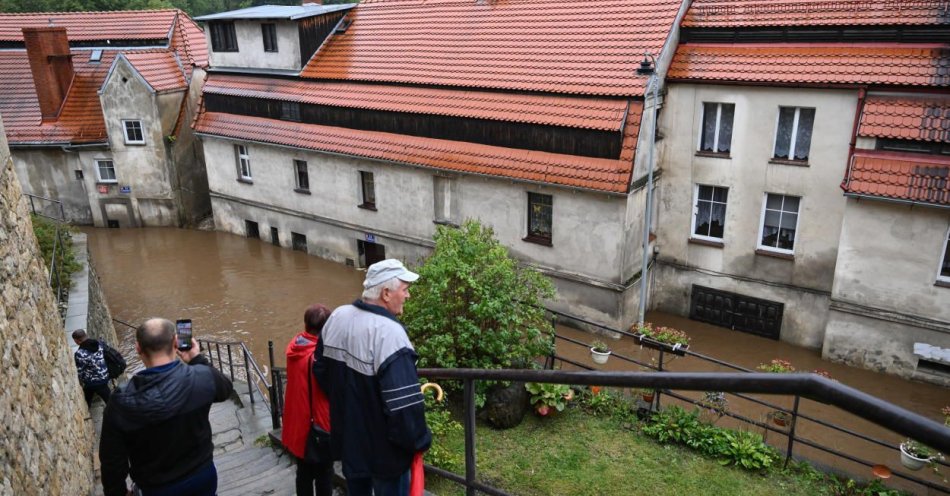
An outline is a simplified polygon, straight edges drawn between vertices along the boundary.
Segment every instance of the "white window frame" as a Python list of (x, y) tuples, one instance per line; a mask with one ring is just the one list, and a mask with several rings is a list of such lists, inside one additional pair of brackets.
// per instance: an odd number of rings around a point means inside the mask
[(253, 180), (248, 145), (235, 145), (235, 149), (237, 160), (237, 170), (239, 179), (247, 180), (249, 181)]
[[(803, 208), (804, 197), (790, 194), (765, 192), (763, 196), (763, 201), (760, 216), (758, 235), (756, 241), (757, 249), (778, 253), (793, 255), (795, 248), (798, 244), (799, 227)], [(764, 220), (767, 208), (768, 200), (768, 195), (775, 195), (785, 197), (795, 197), (799, 199), (798, 209), (795, 213), (796, 217), (795, 234), (796, 236), (791, 250), (763, 245), (761, 244), (764, 232)], [(781, 217), (779, 223), (781, 226)], [(785, 212), (783, 209), (781, 212)]]
[[(728, 211), (728, 193), (730, 188), (725, 186), (718, 186), (706, 184), (695, 184), (694, 187), (692, 218), (690, 232), (690, 238), (705, 240), (721, 243), (724, 241), (725, 229), (725, 223)], [(711, 236), (696, 234), (696, 225), (699, 209), (698, 201), (700, 201), (698, 197), (699, 189), (704, 186), (713, 188), (724, 189), (727, 195), (727, 202), (718, 202), (709, 199), (710, 203), (722, 203), (725, 207), (723, 214), (723, 237), (719, 238)]]
[[(718, 155), (731, 155), (732, 148), (730, 139), (730, 146), (728, 151), (722, 152), (716, 151), (718, 150), (722, 109), (722, 105), (733, 105), (733, 127), (735, 122), (735, 103), (725, 102), (707, 102), (701, 102), (701, 113), (700, 126), (697, 141), (696, 150), (703, 153), (714, 153)], [(716, 104), (716, 115), (714, 135), (712, 151), (706, 151), (702, 150), (703, 135), (705, 120), (706, 104)]]
[[(145, 145), (145, 128), (142, 121), (137, 119), (127, 119), (122, 121), (123, 131), (123, 135), (125, 139), (125, 144), (140, 145)], [(141, 135), (141, 140), (130, 139), (129, 132), (129, 124), (133, 124), (138, 123), (138, 130)]]
[[(110, 158), (98, 158), (94, 160), (95, 162), (95, 169), (97, 178), (97, 182), (102, 183), (109, 183), (111, 184), (118, 183), (116, 169), (114, 160)], [(114, 178), (110, 179), (102, 177), (100, 163), (105, 163), (103, 162), (108, 162), (112, 164), (111, 167)]]
[(946, 283), (950, 283), (950, 276), (943, 276), (941, 273), (943, 267), (943, 263), (944, 259), (948, 256), (948, 250), (950, 250), (950, 228), (948, 228), (946, 236), (944, 238), (943, 250), (940, 255), (942, 255), (938, 261), (937, 274), (937, 280)]
[[(811, 157), (811, 142), (809, 145), (809, 157), (803, 160), (794, 158), (797, 143), (798, 127), (801, 109), (815, 110), (815, 116), (812, 127), (812, 137), (814, 137), (814, 124), (817, 120), (817, 110), (812, 107), (784, 106), (780, 106), (776, 116), (776, 122), (775, 131), (773, 139), (773, 151), (772, 155), (775, 159), (799, 162), (808, 162)], [(789, 147), (788, 156), (784, 157), (776, 157), (776, 148), (778, 140), (778, 136), (781, 117), (781, 110), (784, 108), (795, 108), (792, 124)]]

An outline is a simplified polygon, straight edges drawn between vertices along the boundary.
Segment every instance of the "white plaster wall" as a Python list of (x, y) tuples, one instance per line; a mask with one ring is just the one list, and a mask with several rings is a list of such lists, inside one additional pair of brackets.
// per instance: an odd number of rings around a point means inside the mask
[[(264, 145), (248, 144), (254, 184), (238, 181), (234, 148), (236, 141), (204, 137), (203, 141), (216, 226), (220, 229), (244, 235), (244, 219), (259, 222), (262, 239), (270, 241), (270, 226), (278, 227), (281, 245), (290, 246), (290, 230), (307, 235), (309, 252), (342, 263), (346, 258), (357, 259), (357, 240), (371, 233), (386, 247), (386, 254), (410, 260), (419, 259), (429, 252), (435, 231), (433, 177), (438, 171)], [(619, 313), (621, 227), (626, 206), (626, 198), (461, 174), (456, 179), (458, 221), (474, 217), (495, 228), (496, 236), (516, 258), (536, 266), (554, 279), (569, 310), (587, 318), (616, 325)], [(527, 233), (527, 195), (529, 191), (553, 195), (553, 247), (522, 241)], [(360, 208), (360, 170), (374, 173), (377, 212)], [(311, 195), (295, 192), (293, 159), (308, 161)]]
[[(658, 248), (661, 260), (753, 281), (749, 284), (730, 283), (733, 291), (759, 297), (756, 281), (826, 294), (831, 291), (845, 200), (839, 187), (847, 165), (848, 150), (857, 100), (856, 92), (843, 90), (671, 84), (660, 126), (669, 130), (661, 144), (663, 148), (663, 187), (659, 196)], [(765, 192), (802, 196), (793, 261), (756, 253)], [(768, 163), (772, 156), (779, 106), (816, 108), (816, 113), (807, 167)], [(729, 187), (723, 248), (690, 243), (694, 188), (698, 184)], [(703, 102), (735, 103), (735, 115), (730, 159), (695, 156), (700, 134)], [(800, 316), (794, 307), (787, 307), (781, 339), (814, 348), (819, 345), (827, 313), (802, 307)], [(663, 296), (664, 304), (658, 308), (681, 311), (686, 302), (676, 303)], [(664, 282), (662, 291), (680, 291), (676, 287), (688, 281)]]
[[(105, 83), (100, 94), (118, 184), (111, 186), (108, 193), (99, 195), (99, 201), (111, 199), (130, 199), (137, 224), (148, 226), (179, 226), (176, 188), (169, 168), (164, 139), (163, 113), (157, 96), (137, 73), (121, 59), (117, 63), (111, 76)], [(126, 144), (123, 120), (141, 120), (145, 145)], [(131, 194), (120, 193), (120, 186), (130, 186)]]
[[(209, 48), (210, 66), (215, 67), (232, 67), (278, 69), (300, 71), (301, 65), (298, 28), (296, 22), (285, 20), (236, 20), (234, 24), (238, 47), (238, 52), (216, 52), (211, 49), (211, 28), (205, 27), (206, 40)], [(261, 23), (276, 23), (278, 52), (264, 52)]]
[(943, 209), (907, 206), (866, 199), (848, 199), (843, 225), (836, 269), (833, 297), (838, 300), (945, 322), (950, 329), (950, 287), (935, 286), (950, 223), (950, 211)]

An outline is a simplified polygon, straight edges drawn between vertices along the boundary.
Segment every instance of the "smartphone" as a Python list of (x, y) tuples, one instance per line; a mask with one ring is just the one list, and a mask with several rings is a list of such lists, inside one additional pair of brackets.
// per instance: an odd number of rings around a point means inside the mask
[(180, 319), (176, 321), (176, 327), (178, 342), (178, 350), (185, 351), (192, 349), (192, 339), (193, 335), (192, 330), (192, 321), (189, 319)]

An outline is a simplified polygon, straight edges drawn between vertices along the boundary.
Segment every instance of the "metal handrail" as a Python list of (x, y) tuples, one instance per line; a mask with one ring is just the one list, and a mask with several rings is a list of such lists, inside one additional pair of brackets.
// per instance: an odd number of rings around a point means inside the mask
[[(67, 294), (63, 289), (61, 262), (65, 255), (60, 256), (60, 253), (68, 249), (65, 237), (66, 229), (62, 226), (66, 223), (64, 206), (62, 201), (57, 200), (27, 193), (22, 194), (29, 199), (32, 214), (41, 217), (54, 221), (56, 226), (53, 241), (53, 248), (48, 269), (47, 283), (53, 290), (56, 296), (57, 302), (63, 303)], [(59, 217), (54, 217), (37, 210), (35, 200), (40, 200), (58, 205)], [(55, 275), (55, 285), (53, 280)]]
[[(798, 398), (805, 397), (830, 404), (895, 432), (917, 439), (926, 439), (928, 444), (941, 451), (950, 452), (950, 429), (930, 419), (853, 388), (815, 374), (802, 374), (682, 372), (626, 372), (530, 370), (432, 369), (419, 369), (419, 375), (431, 379), (463, 380), (466, 473), (463, 482), (459, 474), (449, 479), (465, 484), (467, 495), (474, 495), (476, 490), (499, 495), (506, 493), (477, 481), (475, 457), (475, 381), (505, 381), (648, 388), (662, 390), (721, 391), (793, 395), (797, 399), (793, 412), (798, 412)], [(947, 488), (921, 480), (913, 481), (946, 493)], [(445, 473), (427, 466), (431, 473)], [(806, 444), (813, 444), (809, 441), (801, 440)]]
[[(260, 367), (243, 341), (222, 341), (211, 339), (197, 339), (202, 349), (207, 351), (210, 364), (223, 373), (227, 373), (232, 381), (235, 380), (234, 365), (243, 366), (244, 371), (248, 386), (248, 393), (251, 403), (255, 404), (255, 389), (260, 396), (269, 412), (274, 416), (272, 383), (268, 382), (267, 375)], [(235, 365), (231, 347), (239, 347), (240, 353), (243, 360)], [(226, 348), (227, 358), (223, 355), (221, 349), (222, 345)], [(223, 367), (227, 365), (227, 371)]]

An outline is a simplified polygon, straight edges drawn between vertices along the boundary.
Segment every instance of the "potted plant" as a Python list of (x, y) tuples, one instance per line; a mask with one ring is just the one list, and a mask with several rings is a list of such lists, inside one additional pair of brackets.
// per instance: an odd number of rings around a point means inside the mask
[(770, 415), (772, 419), (773, 423), (781, 427), (784, 427), (790, 423), (792, 418), (790, 413), (784, 411), (778, 410), (774, 410)]
[(590, 354), (591, 352), (591, 359), (598, 364), (606, 364), (611, 353), (610, 348), (602, 341), (596, 340), (591, 343)]
[(655, 389), (642, 388), (644, 389), (637, 389), (636, 391), (641, 397), (643, 401), (649, 404), (652, 404), (655, 396)]
[(536, 413), (541, 416), (546, 416), (555, 411), (563, 411), (566, 406), (568, 401), (572, 400), (574, 396), (574, 392), (569, 386), (561, 384), (541, 383), (526, 383), (525, 388), (531, 395), (530, 402), (535, 408)]
[(767, 363), (762, 363), (757, 366), (757, 369), (764, 372), (777, 373), (791, 373), (796, 371), (795, 367), (788, 361), (776, 358)]
[(919, 470), (925, 466), (932, 463), (936, 455), (935, 452), (928, 447), (912, 439), (907, 438), (904, 442), (900, 444), (901, 462), (904, 467), (914, 471)]
[(685, 355), (688, 348), (690, 339), (688, 335), (683, 331), (668, 327), (662, 326), (655, 327), (649, 323), (635, 324), (631, 329), (638, 344), (652, 348), (667, 351), (679, 355)]

